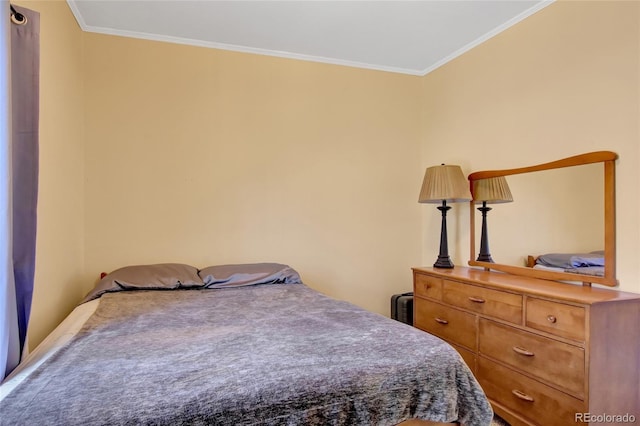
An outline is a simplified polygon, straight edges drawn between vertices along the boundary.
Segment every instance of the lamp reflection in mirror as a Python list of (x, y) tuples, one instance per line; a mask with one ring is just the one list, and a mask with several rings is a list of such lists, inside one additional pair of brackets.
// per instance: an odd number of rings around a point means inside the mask
[(476, 260), (481, 261), (494, 263), (489, 250), (487, 223), (487, 212), (491, 210), (491, 207), (487, 207), (487, 204), (492, 204), (512, 202), (513, 198), (505, 177), (500, 175), (499, 177), (490, 178), (473, 181), (472, 187), (473, 199), (475, 203), (482, 203), (482, 207), (477, 208), (482, 214), (482, 224), (480, 248), (479, 254)]
[(436, 208), (441, 211), (442, 215), (440, 243), (440, 251), (437, 260), (433, 266), (437, 268), (453, 268), (454, 266), (448, 253), (448, 244), (446, 218), (446, 213), (451, 207), (447, 206), (447, 202), (462, 202), (472, 200), (468, 182), (465, 178), (459, 165), (441, 165), (427, 168), (425, 174), (418, 202), (421, 203), (435, 203), (442, 204)]

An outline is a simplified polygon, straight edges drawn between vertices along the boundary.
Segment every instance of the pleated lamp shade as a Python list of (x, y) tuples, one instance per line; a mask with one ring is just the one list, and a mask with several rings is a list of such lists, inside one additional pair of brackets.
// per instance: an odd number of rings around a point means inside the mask
[(427, 168), (425, 174), (418, 202), (421, 203), (442, 203), (442, 201), (451, 202), (462, 202), (472, 200), (468, 182), (459, 166), (455, 165), (446, 165), (441, 165)]
[(485, 202), (488, 204), (492, 204), (512, 202), (513, 198), (505, 177), (503, 176), (495, 177), (473, 181), (472, 187), (473, 191), (473, 199), (475, 203), (480, 203)]

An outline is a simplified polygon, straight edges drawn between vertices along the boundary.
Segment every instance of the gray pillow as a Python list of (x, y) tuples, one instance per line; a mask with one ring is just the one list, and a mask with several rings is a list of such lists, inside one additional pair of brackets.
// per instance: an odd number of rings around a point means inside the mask
[(274, 284), (278, 283), (289, 284), (298, 284), (302, 283), (300, 276), (296, 271), (287, 265), (276, 263), (255, 263), (253, 264), (235, 264), (211, 266), (200, 270), (199, 274), (203, 281), (206, 288), (214, 288), (237, 287), (261, 284)]
[(106, 292), (113, 292), (127, 290), (138, 290), (145, 289), (149, 290), (164, 289), (192, 288), (203, 287), (204, 283), (198, 274), (198, 269), (189, 265), (173, 263), (164, 263), (166, 264), (140, 265), (127, 266), (116, 270), (104, 276), (96, 286), (85, 298), (82, 303), (99, 297)]

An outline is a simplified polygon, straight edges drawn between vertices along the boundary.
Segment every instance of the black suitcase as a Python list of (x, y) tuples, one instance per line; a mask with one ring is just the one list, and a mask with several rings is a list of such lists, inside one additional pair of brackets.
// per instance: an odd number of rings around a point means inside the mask
[(413, 292), (408, 292), (406, 293), (393, 295), (391, 298), (391, 318), (398, 321), (405, 323), (409, 325), (413, 325)]

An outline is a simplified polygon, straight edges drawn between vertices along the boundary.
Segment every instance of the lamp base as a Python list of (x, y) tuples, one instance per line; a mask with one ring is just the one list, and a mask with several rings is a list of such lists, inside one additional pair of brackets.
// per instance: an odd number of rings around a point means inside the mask
[(442, 200), (442, 205), (436, 208), (441, 211), (442, 219), (441, 225), (440, 248), (438, 257), (436, 262), (432, 265), (436, 268), (445, 268), (450, 269), (455, 268), (453, 264), (448, 253), (448, 244), (446, 218), (447, 211), (452, 208), (446, 205), (446, 200)]
[(449, 256), (448, 255), (446, 256), (438, 256), (437, 261), (434, 263), (433, 267), (438, 268), (442, 268), (453, 269), (454, 265), (451, 260)]
[(484, 262), (495, 263), (490, 254), (486, 253), (480, 253), (477, 258), (476, 261), (480, 261)]
[(480, 249), (479, 254), (476, 260), (491, 263), (495, 263), (492, 258), (489, 249), (488, 235), (487, 220), (487, 214), (492, 208), (486, 206), (486, 201), (483, 201), (483, 206), (477, 209), (482, 213), (482, 227)]

